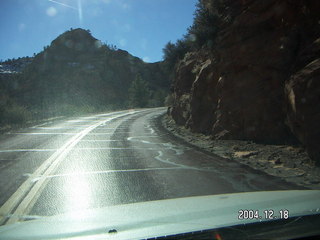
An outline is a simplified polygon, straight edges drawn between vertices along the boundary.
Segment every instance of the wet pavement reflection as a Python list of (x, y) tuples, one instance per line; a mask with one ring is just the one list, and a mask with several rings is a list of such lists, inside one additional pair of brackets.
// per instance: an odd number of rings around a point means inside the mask
[[(164, 113), (165, 108), (118, 112), (91, 116), (38, 126), (10, 134), (10, 138), (4, 141), (0, 151), (0, 159), (11, 158), (10, 163), (15, 163), (0, 169), (2, 177), (9, 177), (13, 191), (9, 191), (2, 200), (0, 212), (4, 217), (0, 218), (0, 223), (10, 223), (26, 219), (30, 216), (46, 216), (73, 211), (77, 211), (81, 215), (82, 210), (121, 204), (182, 197), (239, 192), (266, 190), (295, 189), (295, 187), (277, 179), (234, 162), (196, 150), (172, 136), (161, 128), (159, 120)], [(3, 184), (0, 189), (3, 194), (7, 189)], [(33, 139), (40, 137), (37, 141)]]

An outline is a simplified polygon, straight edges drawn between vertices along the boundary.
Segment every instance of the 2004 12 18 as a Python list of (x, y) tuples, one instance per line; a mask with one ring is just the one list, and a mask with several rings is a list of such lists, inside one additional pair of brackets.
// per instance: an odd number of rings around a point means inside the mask
[(288, 219), (289, 217), (289, 210), (285, 209), (281, 209), (278, 211), (276, 211), (272, 209), (267, 209), (262, 211), (262, 213), (261, 215), (259, 210), (247, 209), (240, 209), (238, 212), (238, 218), (239, 220), (256, 219), (264, 219), (268, 220), (277, 219)]

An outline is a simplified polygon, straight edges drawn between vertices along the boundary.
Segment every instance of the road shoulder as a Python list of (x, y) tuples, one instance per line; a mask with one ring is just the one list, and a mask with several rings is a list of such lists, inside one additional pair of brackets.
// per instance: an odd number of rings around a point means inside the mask
[(208, 136), (198, 133), (194, 133), (182, 126), (176, 125), (173, 119), (165, 113), (160, 119), (163, 127), (175, 136), (185, 141), (194, 146), (224, 158), (232, 159), (248, 166), (254, 169), (262, 171), (270, 175), (282, 178), (288, 182), (312, 189), (320, 189), (320, 168), (315, 166), (307, 154), (303, 147), (294, 145), (282, 145), (260, 144), (251, 141), (231, 140), (215, 140)]

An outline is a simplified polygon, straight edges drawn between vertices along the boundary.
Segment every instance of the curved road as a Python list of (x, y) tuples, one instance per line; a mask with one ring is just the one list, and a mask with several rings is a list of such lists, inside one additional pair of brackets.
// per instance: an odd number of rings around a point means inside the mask
[(129, 110), (45, 123), (40, 125), (2, 135), (0, 139), (0, 224), (9, 224), (18, 221), (63, 213), (126, 203), (202, 195), (263, 190), (298, 189), (297, 187), (233, 161), (216, 156), (196, 149), (174, 137), (161, 126), (160, 119), (165, 111), (164, 107), (153, 109)]

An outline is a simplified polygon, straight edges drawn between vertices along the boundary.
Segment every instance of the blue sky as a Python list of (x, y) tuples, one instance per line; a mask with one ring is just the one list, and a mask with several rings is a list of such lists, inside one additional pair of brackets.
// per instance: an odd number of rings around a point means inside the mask
[(0, 0), (0, 28), (1, 32), (0, 45), (0, 59), (5, 60), (9, 58), (14, 58), (32, 55), (39, 52), (60, 34), (71, 28), (79, 28), (90, 29), (93, 36), (105, 43), (116, 45), (118, 48), (126, 50), (135, 56), (139, 57), (147, 62), (153, 62), (162, 60), (162, 49), (168, 41), (174, 42), (184, 34), (186, 33), (186, 29), (192, 24), (195, 7), (197, 0)]

